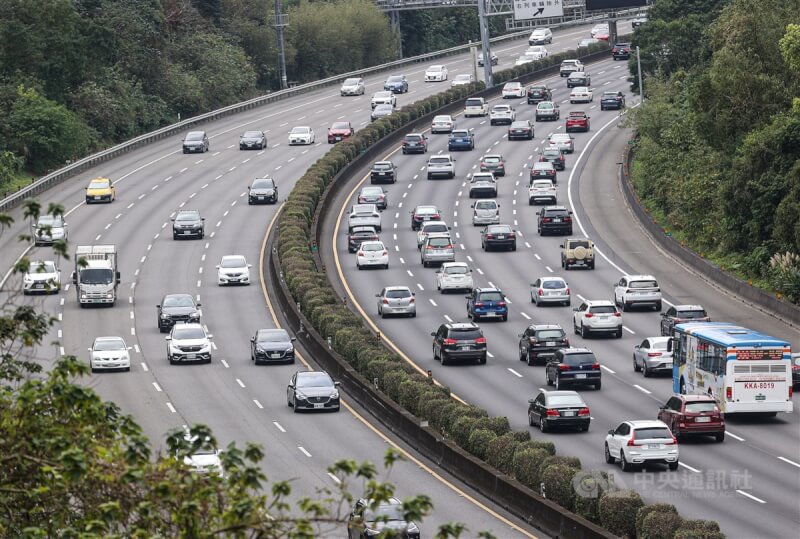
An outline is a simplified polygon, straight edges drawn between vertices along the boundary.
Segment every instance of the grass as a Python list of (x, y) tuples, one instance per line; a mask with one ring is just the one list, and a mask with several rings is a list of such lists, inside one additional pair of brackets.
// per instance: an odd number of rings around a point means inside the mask
[(10, 177), (10, 180), (0, 183), (0, 198), (7, 196), (32, 183), (32, 178), (36, 178), (38, 179), (36, 175), (29, 171), (24, 170)]

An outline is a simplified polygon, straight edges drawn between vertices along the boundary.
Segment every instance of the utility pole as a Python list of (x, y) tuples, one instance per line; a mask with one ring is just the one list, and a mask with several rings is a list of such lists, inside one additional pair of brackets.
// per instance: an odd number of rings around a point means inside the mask
[(640, 102), (642, 105), (644, 101), (643, 90), (643, 83), (641, 67), (640, 50), (639, 46), (636, 47), (637, 60), (638, 80), (639, 84)]
[(279, 58), (279, 65), (280, 85), (281, 89), (286, 89), (288, 86), (285, 59), (284, 34), (283, 29), (287, 24), (285, 17), (282, 13), (282, 0), (275, 0), (275, 25)]
[(488, 22), (486, 2), (489, 0), (478, 0), (479, 21), (482, 46), (482, 52), (484, 63), (484, 80), (487, 88), (493, 87), (492, 69)]

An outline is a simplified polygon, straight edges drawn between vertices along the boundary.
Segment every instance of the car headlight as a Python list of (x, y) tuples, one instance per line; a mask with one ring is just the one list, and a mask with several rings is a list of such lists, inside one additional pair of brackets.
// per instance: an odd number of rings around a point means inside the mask
[(189, 317), (193, 319), (197, 319), (201, 316), (200, 315), (198, 312), (194, 312), (189, 314)]
[(290, 347), (285, 350), (285, 353), (292, 353), (294, 352), (294, 348), (292, 347)]
[(86, 298), (88, 297), (86, 292), (81, 292), (81, 298)]
[(334, 391), (330, 396), (331, 399), (339, 399), (339, 393), (338, 391)]
[(210, 351), (210, 343), (205, 343), (201, 348), (201, 352), (206, 352)]
[(114, 295), (113, 292), (107, 292), (106, 297), (109, 298), (113, 298)]
[(162, 318), (160, 319), (168, 320), (171, 318), (170, 314), (162, 312), (160, 316)]
[(33, 282), (33, 281), (32, 277), (26, 274), (23, 279), (23, 280), (25, 283), (29, 283)]
[(306, 396), (301, 392), (296, 392), (295, 394), (295, 398), (301, 400), (307, 400), (307, 396)]

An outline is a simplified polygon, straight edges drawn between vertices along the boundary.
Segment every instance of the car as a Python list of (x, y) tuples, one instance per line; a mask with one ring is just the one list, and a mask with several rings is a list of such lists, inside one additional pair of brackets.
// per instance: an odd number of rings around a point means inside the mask
[(289, 132), (288, 139), (288, 145), (310, 145), (315, 143), (315, 134), (312, 128), (307, 126), (296, 126)]
[(442, 65), (432, 65), (425, 70), (424, 77), (424, 82), (439, 82), (444, 81), (448, 79), (448, 71), (446, 66)]
[(375, 107), (372, 111), (370, 117), (372, 121), (387, 117), (394, 113), (394, 107), (390, 104), (380, 104)]
[(417, 235), (417, 250), (421, 249), (422, 245), (429, 234), (449, 234), (451, 228), (443, 221), (439, 220), (437, 221), (425, 221), (419, 228)]
[(401, 537), (405, 539), (421, 539), (420, 530), (417, 524), (407, 519), (403, 502), (396, 498), (392, 497), (377, 504), (371, 500), (362, 498), (356, 502), (348, 518), (347, 526), (348, 532), (347, 539), (369, 539), (381, 537)]
[(483, 226), (491, 224), (500, 224), (500, 205), (496, 200), (490, 199), (483, 199), (485, 200), (480, 200), (470, 206), (473, 208), (472, 224), (475, 226)]
[(508, 249), (512, 251), (516, 251), (516, 232), (510, 225), (500, 224), (487, 225), (481, 232), (481, 246), (483, 250), (487, 252), (495, 248)]
[(405, 75), (392, 75), (387, 78), (384, 84), (384, 90), (388, 90), (394, 93), (407, 93), (409, 89), (409, 84), (407, 79)]
[(515, 61), (515, 66), (519, 66), (531, 63), (535, 61), (536, 60), (535, 56), (527, 54), (528, 53), (523, 53), (522, 55), (518, 57)]
[(548, 162), (552, 164), (555, 170), (560, 171), (565, 171), (566, 166), (564, 153), (557, 147), (553, 146), (548, 146), (543, 149), (538, 160), (541, 162)]
[(95, 337), (92, 345), (88, 350), (90, 353), (90, 369), (92, 373), (102, 370), (117, 370), (130, 371), (130, 361), (129, 348), (123, 338), (116, 336)]
[(585, 267), (591, 269), (595, 269), (594, 245), (593, 241), (587, 238), (568, 238), (560, 245), (561, 251), (561, 267), (566, 271), (576, 266)]
[(482, 157), (480, 161), (479, 168), (480, 172), (492, 172), (495, 177), (501, 176), (505, 176), (506, 172), (505, 167), (505, 160), (502, 154), (487, 154)]
[(354, 129), (349, 121), (336, 121), (328, 128), (327, 139), (330, 145), (350, 137), (354, 134)]
[(448, 151), (464, 150), (471, 151), (475, 145), (473, 129), (455, 129), (451, 131), (448, 141)]
[(507, 321), (508, 317), (508, 306), (506, 298), (500, 289), (493, 287), (479, 287), (473, 289), (469, 294), (464, 297), (467, 299), (467, 317), (472, 319), (475, 322), (482, 318), (499, 318), (503, 321)]
[(437, 331), (431, 333), (433, 340), (432, 349), (433, 359), (441, 361), (442, 367), (457, 360), (469, 360), (476, 361), (480, 364), (485, 364), (487, 357), (487, 341), (480, 327), (474, 323), (448, 323), (440, 325)]
[(463, 113), (464, 117), (485, 116), (489, 114), (489, 106), (483, 97), (474, 97), (472, 98), (468, 98), (465, 102), (465, 107)]
[(614, 45), (611, 50), (613, 60), (626, 60), (630, 58), (631, 50), (631, 42), (621, 42)]
[(552, 304), (554, 303), (567, 306), (571, 306), (571, 296), (569, 286), (563, 278), (552, 276), (538, 278), (535, 282), (531, 283), (530, 295), (532, 303), (539, 307), (544, 304)]
[(474, 286), (472, 272), (466, 262), (446, 262), (436, 271), (436, 278), (437, 288), (442, 294), (450, 290), (471, 290)]
[(378, 186), (363, 186), (358, 195), (357, 200), (359, 204), (375, 204), (379, 210), (385, 210), (388, 206), (388, 193), (382, 188)]
[(340, 92), (341, 96), (359, 95), (363, 95), (365, 92), (365, 84), (363, 78), (346, 78), (341, 87)]
[(204, 220), (198, 210), (179, 210), (172, 220), (173, 224), (173, 239), (178, 240), (179, 238), (192, 237), (200, 239), (204, 238)]
[(599, 41), (603, 41), (608, 42), (610, 39), (610, 34), (608, 30), (600, 32), (599, 32), (595, 35), (595, 39)]
[(361, 226), (373, 226), (377, 232), (381, 232), (381, 216), (375, 204), (354, 204), (351, 208), (348, 218), (348, 231), (352, 230), (356, 227)]
[(601, 97), (600, 107), (602, 111), (611, 109), (616, 110), (620, 110), (626, 108), (626, 100), (624, 94), (620, 91), (604, 91)]
[(679, 466), (679, 449), (677, 440), (665, 423), (659, 420), (629, 420), (621, 423), (614, 429), (609, 430), (604, 443), (605, 461), (611, 465), (619, 459), (622, 471), (631, 471), (634, 466), (655, 463), (663, 463), (668, 465), (669, 470), (677, 470)]
[(494, 198), (498, 196), (497, 180), (496, 180), (491, 172), (477, 172), (472, 175), (469, 184), (469, 198)]
[(668, 343), (671, 337), (651, 337), (643, 340), (641, 343), (634, 346), (633, 355), (633, 367), (635, 372), (643, 372), (644, 377), (649, 377), (654, 374), (665, 374), (672, 375), (673, 363), (673, 354), (671, 350), (668, 350)]
[(248, 204), (251, 205), (261, 203), (268, 203), (275, 204), (278, 200), (278, 187), (273, 179), (269, 177), (265, 177), (263, 178), (256, 178), (251, 185), (248, 186)]
[(572, 135), (565, 133), (553, 133), (548, 140), (548, 144), (556, 147), (563, 152), (571, 154), (574, 153), (574, 139)]
[(672, 336), (675, 324), (689, 322), (710, 322), (711, 319), (706, 311), (701, 305), (691, 304), (685, 304), (683, 305), (675, 305), (668, 308), (667, 311), (661, 313), (660, 332), (660, 336)]
[[(222, 451), (213, 446), (208, 438), (209, 443), (200, 445), (199, 443), (197, 448), (183, 457), (183, 464), (187, 467), (194, 473), (202, 476), (207, 475), (214, 475), (224, 479), (225, 475), (221, 457)], [(199, 437), (186, 435), (185, 439), (190, 445), (190, 447), (194, 446), (195, 442)]]
[(602, 388), (602, 377), (600, 365), (593, 352), (587, 348), (563, 348), (556, 351), (552, 359), (548, 360), (545, 373), (547, 385), (554, 385), (557, 391), (569, 386), (592, 386), (597, 390)]
[(520, 339), (518, 344), (519, 352), (519, 360), (526, 362), (528, 366), (533, 366), (555, 356), (557, 350), (570, 347), (569, 340), (566, 333), (560, 325), (556, 324), (533, 324), (528, 326), (524, 332), (518, 335)]
[(593, 91), (589, 87), (581, 86), (573, 88), (569, 95), (569, 100), (571, 104), (580, 103), (588, 103), (593, 102)]
[(264, 132), (259, 130), (254, 130), (252, 131), (247, 131), (240, 135), (239, 146), (239, 150), (255, 149), (262, 150), (268, 147), (267, 138)]
[(377, 302), (377, 310), (378, 314), (381, 318), (385, 318), (390, 315), (404, 315), (410, 317), (416, 317), (417, 312), (416, 308), (415, 293), (411, 291), (408, 286), (389, 286), (383, 288), (380, 293), (376, 294)]
[(490, 112), (490, 125), (505, 124), (512, 124), (516, 119), (516, 114), (514, 109), (509, 105), (498, 104), (493, 107)]
[(531, 180), (528, 192), (529, 205), (540, 204), (538, 203), (551, 204), (557, 204), (557, 190), (551, 179), (537, 179), (535, 180)]
[(591, 29), (590, 34), (592, 38), (596, 38), (597, 34), (608, 34), (609, 30), (609, 23), (598, 23)]
[(433, 118), (431, 125), (431, 134), (444, 133), (450, 133), (455, 126), (455, 122), (450, 115), (438, 115)]
[(572, 211), (563, 206), (551, 205), (553, 206), (546, 206), (541, 210), (537, 212), (538, 219), (537, 230), (540, 236), (551, 234), (560, 234), (571, 235), (573, 230), (572, 225)]
[(373, 94), (371, 101), (371, 106), (373, 110), (379, 105), (390, 105), (395, 108), (397, 102), (397, 98), (392, 91), (383, 90), (385, 91), (379, 91)]
[(576, 428), (583, 433), (589, 429), (591, 419), (590, 414), (590, 409), (581, 396), (575, 391), (557, 391), (540, 391), (535, 398), (529, 399), (528, 414), (528, 422), (530, 426), (538, 426), (543, 433), (555, 428)]
[(553, 164), (547, 161), (538, 161), (531, 164), (529, 176), (531, 182), (537, 179), (548, 179), (552, 181), (555, 186), (557, 183), (557, 172)]
[(201, 315), (200, 308), (202, 304), (195, 301), (191, 294), (167, 294), (162, 299), (160, 304), (156, 305), (157, 311), (157, 324), (160, 332), (165, 332), (170, 330), (174, 325), (184, 323), (195, 323), (199, 322)]
[(584, 338), (588, 338), (593, 333), (612, 333), (617, 338), (621, 338), (623, 330), (621, 313), (611, 301), (605, 300), (588, 300), (583, 302), (580, 306), (573, 309), (573, 327), (574, 333)]
[(631, 20), (631, 24), (632, 28), (636, 29), (643, 25), (648, 21), (648, 17), (646, 15), (644, 16), (638, 17)]
[(247, 263), (246, 258), (241, 255), (226, 255), (222, 257), (220, 264), (216, 266), (218, 273), (218, 285), (239, 284), (250, 285), (250, 274), (249, 269), (253, 266)]
[(425, 135), (417, 133), (412, 133), (405, 135), (405, 136), (402, 142), (402, 154), (415, 153), (427, 153), (428, 145), (427, 138)]
[(294, 343), (297, 339), (290, 336), (288, 332), (284, 329), (258, 329), (250, 340), (250, 358), (256, 366), (259, 365), (278, 362), (285, 363), (295, 363), (295, 350)]
[(503, 99), (517, 98), (526, 97), (526, 91), (524, 86), (521, 82), (511, 81), (513, 82), (508, 82), (503, 86), (501, 94)]
[(678, 442), (689, 436), (714, 436), (717, 442), (723, 442), (726, 430), (724, 416), (717, 403), (711, 395), (672, 395), (665, 404), (659, 407), (657, 419), (667, 425)]
[(451, 82), (451, 87), (463, 86), (471, 84), (475, 82), (475, 77), (471, 74), (457, 74)]
[(328, 373), (320, 371), (297, 371), (291, 378), (287, 388), (287, 404), (296, 413), (302, 410), (332, 410), (338, 412), (340, 408), (339, 382), (333, 380)]
[(514, 121), (509, 127), (507, 135), (508, 140), (513, 140), (517, 139), (530, 140), (534, 139), (534, 128), (529, 120)]
[(657, 281), (652, 275), (624, 275), (618, 282), (613, 284), (614, 288), (614, 300), (616, 305), (620, 306), (623, 311), (629, 310), (632, 306), (639, 305), (651, 305), (656, 311), (660, 311), (662, 307), (662, 294)]
[(552, 91), (547, 85), (539, 84), (528, 87), (526, 92), (527, 102), (529, 104), (537, 104), (543, 101), (552, 101)]
[(57, 241), (68, 241), (68, 226), (62, 214), (44, 214), (39, 216), (34, 224), (32, 224), (32, 234), (35, 246), (51, 244)]
[(581, 61), (576, 59), (566, 60), (562, 61), (559, 71), (561, 77), (567, 77), (571, 73), (577, 71), (583, 71), (584, 67)]
[(410, 211), (411, 217), (411, 227), (412, 231), (418, 230), (422, 225), (424, 223), (430, 221), (439, 221), (441, 218), (441, 213), (437, 207), (432, 205), (421, 205), (414, 208), (414, 210)]
[(184, 154), (195, 152), (204, 153), (210, 150), (209, 140), (205, 131), (194, 131), (187, 133), (182, 143), (182, 149)]
[(52, 260), (34, 260), (29, 262), (28, 267), (23, 276), (23, 295), (27, 295), (39, 292), (47, 294), (58, 294), (61, 289), (61, 273), (57, 262)]
[(355, 253), (363, 241), (375, 241), (379, 240), (379, 236), (374, 227), (372, 226), (355, 226), (348, 234), (348, 251), (351, 253)]
[(115, 188), (110, 179), (101, 177), (98, 177), (91, 180), (89, 184), (85, 189), (85, 198), (86, 204), (105, 202), (112, 203), (115, 199)]
[(600, 43), (601, 39), (591, 38), (585, 38), (580, 41), (578, 45), (579, 49), (581, 47), (588, 47), (593, 44)]
[(358, 271), (366, 267), (377, 267), (385, 269), (389, 269), (389, 256), (388, 251), (382, 241), (363, 241), (356, 252), (356, 264)]
[(449, 233), (443, 234), (428, 234), (425, 239), (420, 248), (420, 261), (424, 268), (434, 264), (438, 265), (447, 262), (455, 262), (455, 247)]
[(792, 379), (792, 385), (795, 390), (800, 386), (800, 353), (792, 353), (791, 357)]
[(558, 105), (551, 101), (539, 101), (535, 110), (535, 122), (547, 120), (556, 121), (560, 119), (560, 109)]
[(202, 325), (198, 323), (174, 324), (169, 335), (165, 337), (167, 344), (167, 358), (171, 366), (177, 363), (194, 362), (200, 362), (211, 363), (212, 356), (211, 351), (211, 340), (212, 336), (208, 334)]
[(455, 160), (448, 154), (441, 154), (439, 155), (430, 157), (427, 162), (426, 173), (429, 180), (434, 178), (443, 176), (449, 178), (455, 178)]
[(586, 73), (582, 71), (574, 71), (568, 75), (566, 83), (567, 88), (573, 88), (582, 86), (587, 87), (591, 86), (591, 76)]
[(525, 51), (524, 55), (531, 57), (535, 60), (537, 60), (548, 56), (548, 52), (545, 46), (539, 45), (532, 45)]
[(577, 131), (588, 132), (590, 129), (590, 117), (583, 111), (572, 111), (567, 118), (566, 123), (566, 132), (572, 132)]
[(533, 45), (548, 44), (552, 43), (552, 31), (548, 28), (535, 28), (530, 35), (528, 41), (529, 45)]
[[(498, 57), (495, 53), (490, 51), (490, 64), (493, 66), (498, 65), (499, 61)], [(477, 65), (480, 67), (484, 67), (485, 62), (483, 53), (479, 51), (478, 56)]]

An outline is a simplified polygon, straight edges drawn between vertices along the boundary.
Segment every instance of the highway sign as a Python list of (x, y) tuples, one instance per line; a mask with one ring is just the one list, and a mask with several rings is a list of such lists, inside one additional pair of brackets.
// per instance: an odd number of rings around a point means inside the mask
[(563, 16), (563, 9), (562, 0), (514, 0), (514, 20), (539, 19)]

